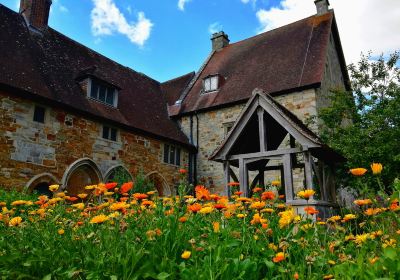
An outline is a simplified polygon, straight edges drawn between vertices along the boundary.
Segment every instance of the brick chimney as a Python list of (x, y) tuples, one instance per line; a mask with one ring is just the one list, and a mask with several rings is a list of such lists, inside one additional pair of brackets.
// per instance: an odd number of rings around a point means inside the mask
[(214, 33), (211, 38), (212, 44), (212, 50), (215, 51), (221, 50), (223, 48), (229, 45), (229, 41), (227, 33), (226, 35), (223, 31), (219, 31), (221, 32)]
[(317, 15), (322, 15), (328, 12), (329, 11), (329, 7), (330, 5), (329, 0), (315, 0), (314, 2), (316, 6), (317, 10)]
[(44, 28), (48, 26), (48, 21), (50, 9), (51, 3), (52, 5), (52, 0), (20, 0), (20, 14), (22, 14), (29, 25), (35, 27), (36, 29), (40, 29)]

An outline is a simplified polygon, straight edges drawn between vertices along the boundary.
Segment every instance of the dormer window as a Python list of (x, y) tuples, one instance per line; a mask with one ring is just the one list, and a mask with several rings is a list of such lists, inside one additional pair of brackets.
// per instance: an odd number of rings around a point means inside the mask
[(209, 76), (205, 78), (204, 77), (203, 84), (203, 90), (205, 93), (214, 91), (218, 90), (219, 86), (219, 75), (212, 75), (214, 76)]
[(117, 107), (117, 94), (118, 92), (116, 88), (111, 85), (108, 84), (99, 80), (92, 78), (90, 78), (90, 84), (88, 88), (88, 96), (93, 99), (102, 103), (115, 107)]

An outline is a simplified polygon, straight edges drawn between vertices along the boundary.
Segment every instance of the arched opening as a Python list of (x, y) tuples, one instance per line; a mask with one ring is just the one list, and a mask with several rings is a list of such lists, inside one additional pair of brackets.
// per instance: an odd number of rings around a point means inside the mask
[(106, 172), (104, 177), (104, 181), (108, 183), (109, 182), (114, 182), (123, 183), (133, 181), (133, 178), (127, 168), (122, 165), (118, 165), (113, 167), (112, 167)]
[(159, 196), (171, 196), (173, 193), (170, 187), (164, 177), (159, 173), (155, 171), (146, 175), (146, 178), (153, 183), (159, 194)]
[(26, 189), (31, 192), (34, 192), (40, 195), (46, 195), (50, 197), (52, 196), (52, 192), (49, 190), (49, 186), (53, 184), (59, 184), (59, 182), (55, 176), (49, 173), (43, 173), (33, 177), (26, 185), (25, 188)]
[(67, 191), (69, 195), (76, 195), (80, 193), (85, 193), (89, 192), (84, 188), (89, 185), (97, 184), (102, 181), (101, 173), (98, 167), (95, 162), (90, 159), (85, 158), (77, 161), (72, 164), (66, 171), (63, 178), (62, 182), (64, 187)]

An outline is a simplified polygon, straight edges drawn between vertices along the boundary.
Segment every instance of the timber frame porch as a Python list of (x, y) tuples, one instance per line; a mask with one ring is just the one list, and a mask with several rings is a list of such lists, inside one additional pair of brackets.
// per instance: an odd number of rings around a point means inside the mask
[[(240, 188), (244, 196), (249, 196), (253, 187), (266, 185), (264, 173), (273, 170), (281, 174), (281, 183), (285, 194), (286, 204), (301, 208), (306, 205), (315, 205), (325, 217), (326, 208), (336, 207), (334, 171), (336, 163), (344, 161), (345, 159), (323, 143), (316, 134), (309, 129), (293, 114), (274, 100), (271, 96), (259, 89), (254, 89), (252, 98), (248, 102), (232, 129), (221, 145), (209, 159), (224, 163), (224, 176), (226, 188), (226, 194), (230, 195), (228, 184), (232, 180), (240, 183)], [(308, 201), (296, 198), (293, 177), (294, 169), (301, 170), (304, 175), (304, 179), (302, 183), (302, 189), (312, 189), (316, 191), (316, 196)], [(249, 180), (249, 171), (258, 173), (251, 182)], [(239, 168), (237, 177), (232, 167)], [(282, 164), (270, 164), (277, 161)]]

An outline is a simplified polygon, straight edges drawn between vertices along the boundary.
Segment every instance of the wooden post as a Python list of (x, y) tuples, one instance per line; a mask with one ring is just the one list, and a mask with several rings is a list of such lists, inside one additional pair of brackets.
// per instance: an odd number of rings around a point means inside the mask
[(311, 155), (309, 151), (306, 151), (303, 153), (304, 157), (304, 165), (306, 184), (306, 189), (313, 189), (312, 174), (312, 165), (311, 161), (312, 161)]
[(294, 197), (293, 192), (294, 192), (293, 187), (293, 183), (292, 166), (291, 155), (289, 154), (285, 154), (282, 159), (283, 161), (284, 177), (285, 187), (285, 191), (286, 201), (292, 201)]
[(265, 178), (264, 169), (260, 169), (259, 172), (258, 177), (259, 175), (259, 185), (263, 186), (264, 188), (265, 186)]
[(260, 152), (268, 151), (267, 150), (266, 133), (266, 129), (264, 119), (264, 109), (261, 107), (260, 106), (257, 110), (259, 127), (259, 136), (260, 148)]
[(240, 190), (243, 192), (243, 196), (246, 197), (248, 196), (248, 173), (247, 166), (243, 158), (240, 158), (239, 161), (239, 170)]
[(229, 161), (225, 161), (223, 162), (224, 168), (224, 175), (225, 191), (225, 195), (230, 196), (230, 189), (228, 185), (228, 184), (230, 181), (230, 165)]

